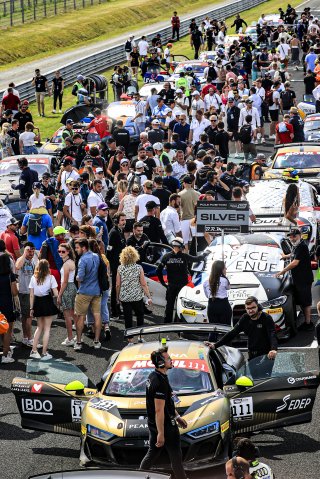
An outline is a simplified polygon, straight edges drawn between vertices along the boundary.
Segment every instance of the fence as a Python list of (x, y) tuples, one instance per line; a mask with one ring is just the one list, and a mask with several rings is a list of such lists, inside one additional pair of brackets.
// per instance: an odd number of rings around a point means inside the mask
[[(55, 67), (60, 70), (61, 74), (65, 80), (65, 85), (73, 84), (78, 73), (87, 76), (94, 73), (101, 73), (105, 71), (109, 68), (126, 60), (124, 48), (124, 42), (118, 45), (86, 57), (81, 58), (81, 59), (64, 66), (58, 65)], [(185, 19), (181, 22), (180, 31), (181, 36), (187, 35), (189, 30), (189, 26), (191, 18), (195, 18), (198, 24), (208, 16), (220, 20), (224, 20), (233, 15), (263, 3), (268, 0), (240, 0), (222, 7), (213, 9), (198, 16), (191, 16)], [(31, 86), (31, 78), (29, 80), (16, 86), (19, 91), (21, 100), (27, 99), (34, 102), (34, 87)], [(156, 33), (160, 33), (163, 44), (171, 39), (171, 27), (166, 27), (150, 34), (146, 37), (150, 42)], [(46, 72), (42, 69), (40, 64), (41, 71), (50, 81), (54, 75), (54, 71)], [(138, 42), (141, 38), (137, 37), (134, 39)]]
[(101, 4), (109, 0), (5, 0), (0, 2), (0, 28), (2, 28), (36, 21), (45, 17), (50, 17), (74, 10), (80, 9), (97, 4)]

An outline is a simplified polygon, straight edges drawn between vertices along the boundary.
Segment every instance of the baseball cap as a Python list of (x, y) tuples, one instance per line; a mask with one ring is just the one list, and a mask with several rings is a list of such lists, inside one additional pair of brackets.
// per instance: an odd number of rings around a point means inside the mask
[(127, 158), (123, 158), (122, 160), (121, 158), (120, 165), (121, 165), (125, 163), (127, 163), (128, 165), (129, 161)]
[(155, 119), (152, 121), (152, 124), (160, 124), (159, 120)]
[(177, 90), (176, 88), (176, 93), (183, 93), (182, 89), (178, 88)]
[(291, 107), (290, 109), (290, 113), (298, 113), (298, 109), (295, 107)]
[(22, 105), (27, 106), (29, 105), (29, 101), (28, 100), (24, 100), (22, 103)]
[(116, 151), (125, 152), (125, 148), (122, 146), (117, 146)]
[(171, 241), (171, 245), (174, 246), (179, 246), (181, 248), (185, 247), (184, 246), (184, 242), (182, 238), (180, 237), (176, 237)]
[(297, 228), (292, 228), (287, 235), (288, 236), (292, 236), (301, 235), (301, 231)]
[(156, 142), (153, 146), (154, 150), (163, 150), (163, 144), (159, 142)]
[(198, 91), (194, 91), (192, 94), (192, 96), (194, 96), (199, 95), (200, 97), (200, 93)]
[(107, 139), (107, 143), (110, 144), (115, 142), (115, 139), (112, 137), (108, 137)]
[(65, 158), (63, 162), (63, 166), (67, 166), (68, 165), (73, 164), (73, 158), (68, 156), (68, 157)]
[(247, 98), (245, 101), (245, 103), (249, 104), (253, 103), (253, 100), (251, 98)]
[(148, 180), (146, 180), (145, 182), (144, 180), (143, 186), (147, 187), (148, 189), (152, 189), (153, 185), (152, 181)]
[(153, 147), (152, 146), (148, 146), (144, 149), (149, 152), (153, 152)]
[(66, 180), (66, 184), (69, 184), (73, 182), (75, 180), (73, 178), (69, 178), (67, 179)]
[(89, 173), (85, 172), (84, 172), (80, 174), (80, 179), (83, 180), (88, 180), (89, 178)]
[(206, 156), (206, 151), (202, 149), (200, 149), (197, 153), (196, 157), (199, 158), (204, 158), (202, 157)]
[(77, 76), (77, 80), (82, 81), (86, 78), (82, 75), (80, 74), (78, 75)]
[(265, 154), (263, 153), (258, 153), (256, 156), (256, 160), (265, 160), (266, 158)]
[(71, 119), (67, 119), (66, 122), (66, 124), (74, 124), (74, 121)]
[(192, 184), (192, 178), (189, 176), (185, 176), (183, 179), (183, 183), (190, 184)]
[(153, 209), (154, 208), (158, 207), (157, 203), (154, 201), (148, 201), (145, 205), (146, 209), (149, 210)]
[(33, 182), (32, 187), (33, 190), (35, 188), (40, 189), (41, 187), (41, 183), (39, 182)]
[(103, 168), (99, 167), (97, 168), (96, 169), (96, 173), (103, 173), (104, 169), (103, 171)]
[(7, 116), (14, 114), (12, 113), (14, 112), (10, 109), (8, 109), (3, 113)]
[(163, 178), (160, 176), (155, 176), (154, 178), (154, 182), (158, 184), (162, 184), (163, 182)]
[(144, 162), (142, 161), (137, 161), (136, 164), (136, 169), (144, 168), (145, 166)]
[(97, 210), (104, 210), (109, 209), (109, 207), (106, 203), (102, 202), (104, 203), (100, 203), (97, 207)]
[(54, 235), (66, 234), (69, 232), (62, 226), (56, 226), (53, 230)]
[(13, 218), (8, 218), (6, 221), (6, 226), (15, 225), (19, 223), (19, 221), (12, 217)]

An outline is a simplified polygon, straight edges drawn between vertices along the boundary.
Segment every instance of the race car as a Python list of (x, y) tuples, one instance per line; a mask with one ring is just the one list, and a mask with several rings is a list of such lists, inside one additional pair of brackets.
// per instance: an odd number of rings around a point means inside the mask
[(174, 83), (179, 77), (180, 72), (182, 71), (186, 71), (186, 67), (191, 67), (194, 74), (200, 81), (201, 83), (205, 83), (204, 74), (204, 70), (208, 65), (207, 61), (193, 60), (188, 60), (190, 61), (185, 61), (178, 64), (175, 69), (173, 73), (168, 79), (168, 81), (172, 82), (174, 85)]
[(305, 120), (306, 116), (310, 114), (316, 114), (315, 99), (313, 95), (305, 94), (303, 95), (303, 100), (299, 102), (297, 106), (300, 117), (304, 120)]
[[(304, 124), (304, 128), (305, 140), (309, 142), (319, 142), (320, 140), (320, 114), (318, 113), (314, 113), (316, 114), (311, 114), (305, 117)], [(320, 170), (320, 166), (319, 164), (319, 168)]]
[(223, 242), (221, 237), (215, 238), (206, 251), (210, 252), (205, 263), (193, 267), (192, 287), (186, 286), (181, 289), (177, 301), (177, 314), (180, 319), (192, 323), (208, 322), (207, 313), (208, 300), (204, 292), (203, 284), (209, 277), (212, 264), (215, 260), (224, 260), (227, 270), (227, 276), (230, 282), (230, 289), (228, 293), (228, 299), (233, 311), (232, 326), (236, 323), (245, 312), (244, 304), (247, 297), (252, 296), (257, 298), (264, 311), (271, 315), (275, 323), (278, 339), (287, 339), (296, 332), (296, 308), (292, 291), (292, 281), (288, 272), (281, 280), (273, 276), (284, 267), (281, 258), (282, 250), (280, 245), (281, 239), (276, 235), (260, 233), (246, 234), (225, 235)]
[(204, 61), (212, 60), (216, 60), (217, 54), (218, 53), (214, 50), (215, 51), (205, 51), (201, 52), (199, 56), (199, 60)]
[(246, 35), (250, 37), (253, 42), (256, 43), (258, 38), (257, 30), (257, 26), (256, 22), (251, 23), (253, 24), (247, 26), (245, 32)]
[(129, 149), (132, 154), (136, 154), (138, 145), (140, 141), (140, 137), (136, 125), (132, 120), (135, 115), (135, 102), (132, 99), (128, 100), (124, 100), (113, 102), (109, 104), (106, 110), (106, 116), (112, 121), (112, 125), (111, 130), (112, 132), (117, 120), (122, 120), (125, 129), (129, 131), (130, 137), (130, 144)]
[(280, 179), (285, 168), (294, 168), (300, 178), (304, 179), (316, 187), (320, 192), (320, 143), (309, 142), (307, 143), (295, 143), (283, 145), (275, 145), (275, 153), (273, 154), (268, 162), (268, 168), (264, 173), (264, 178), (267, 179), (273, 178)]
[[(319, 382), (319, 365), (316, 357), (312, 358), (312, 364), (306, 367), (306, 353), (280, 350), (274, 362), (263, 357), (246, 362), (242, 353), (233, 347), (222, 347), (215, 350), (208, 349), (203, 342), (174, 339), (167, 344), (174, 366), (167, 375), (178, 400), (176, 407), (178, 412), (187, 422), (187, 428), (180, 430), (183, 461), (186, 470), (197, 470), (224, 463), (228, 459), (231, 439), (234, 434), (250, 432), (312, 421), (312, 411)], [(163, 345), (163, 334), (200, 331), (208, 334), (212, 329), (211, 325), (170, 324), (135, 328), (126, 331), (125, 337), (139, 336), (140, 340), (113, 354), (108, 362), (106, 371), (98, 388), (90, 387), (90, 381), (81, 370), (72, 363), (56, 360), (48, 362), (28, 360), (26, 378), (13, 378), (11, 389), (15, 396), (23, 428), (65, 434), (81, 436), (80, 464), (88, 466), (91, 462), (103, 464), (138, 466), (145, 454), (149, 444), (145, 394), (147, 378), (154, 368), (150, 358), (151, 352)], [(167, 454), (163, 450), (156, 468), (169, 468)], [(159, 336), (156, 340), (141, 342), (141, 336), (151, 335)], [(226, 329), (220, 326), (220, 333)]]
[[(154, 87), (157, 91), (158, 94), (162, 89), (164, 89), (165, 82), (160, 82), (158, 83), (149, 83), (145, 84), (140, 88), (139, 93), (142, 98), (145, 99), (151, 94), (151, 91)], [(174, 85), (171, 84), (171, 88), (175, 89), (174, 88)]]
[[(66, 127), (63, 126), (58, 129), (48, 141), (42, 145), (39, 151), (42, 154), (48, 154), (56, 156), (59, 156), (60, 152), (63, 147), (62, 142), (62, 133)], [(73, 129), (74, 133), (80, 133), (83, 137), (89, 146), (100, 143), (100, 137), (94, 127), (90, 127), (90, 129), (85, 131), (84, 128), (86, 122), (75, 124)]]
[(37, 171), (39, 178), (41, 178), (44, 173), (50, 173), (50, 175), (54, 175), (54, 157), (49, 155), (40, 154), (36, 155), (20, 155), (4, 158), (0, 163), (0, 198), (9, 209), (13, 217), (14, 217), (18, 220), (22, 220), (26, 212), (27, 208), (26, 201), (20, 199), (20, 195), (18, 190), (14, 190), (11, 188), (11, 184), (18, 184), (21, 171), (18, 166), (17, 159), (24, 157), (28, 159), (28, 163), (30, 168)]
[[(251, 230), (255, 232), (259, 231), (284, 233), (289, 231), (290, 227), (286, 223), (283, 218), (284, 213), (283, 208), (283, 202), (288, 184), (282, 180), (275, 180), (265, 181), (261, 180), (252, 183), (247, 197), (257, 221), (251, 225)], [(319, 240), (320, 224), (320, 210), (315, 187), (304, 181), (299, 181), (297, 184), (299, 188), (300, 198), (300, 205), (297, 220), (297, 226), (301, 229), (303, 238), (307, 242), (311, 254), (314, 252)]]
[(283, 25), (284, 25), (284, 21), (280, 18), (279, 14), (266, 14), (264, 18), (264, 24), (273, 27), (277, 27)]

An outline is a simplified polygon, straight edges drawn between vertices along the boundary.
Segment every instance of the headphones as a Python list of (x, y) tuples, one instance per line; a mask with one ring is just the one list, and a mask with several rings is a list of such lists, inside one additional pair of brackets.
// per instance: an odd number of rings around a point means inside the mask
[(165, 364), (165, 360), (163, 357), (161, 352), (159, 351), (154, 351), (152, 355), (152, 361), (156, 368), (164, 368)]
[(237, 458), (237, 456), (236, 456), (232, 458), (232, 464), (234, 472), (235, 478), (238, 479), (245, 479), (245, 472), (242, 465), (238, 463)]

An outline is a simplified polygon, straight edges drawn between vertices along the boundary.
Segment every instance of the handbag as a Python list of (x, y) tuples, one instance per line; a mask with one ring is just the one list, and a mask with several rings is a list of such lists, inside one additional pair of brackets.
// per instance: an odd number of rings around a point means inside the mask
[(6, 334), (8, 332), (9, 328), (9, 324), (5, 316), (0, 311), (0, 335)]

